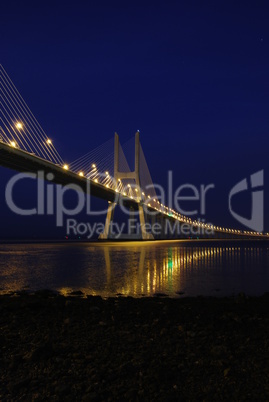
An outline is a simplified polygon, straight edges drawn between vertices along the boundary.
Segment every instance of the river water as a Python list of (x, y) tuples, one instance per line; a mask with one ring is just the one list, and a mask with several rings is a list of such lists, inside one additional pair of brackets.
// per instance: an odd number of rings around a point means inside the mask
[(249, 295), (259, 295), (269, 291), (269, 245), (263, 245), (247, 243), (195, 243), (175, 241), (155, 242), (86, 243), (7, 244), (0, 244), (0, 293), (22, 290), (33, 291), (41, 289), (49, 289), (58, 291), (66, 295), (75, 290), (80, 290), (86, 294), (107, 297), (121, 294), (135, 297), (150, 296), (159, 293), (164, 293), (171, 297), (178, 297), (204, 295), (211, 296), (229, 296), (244, 292)]

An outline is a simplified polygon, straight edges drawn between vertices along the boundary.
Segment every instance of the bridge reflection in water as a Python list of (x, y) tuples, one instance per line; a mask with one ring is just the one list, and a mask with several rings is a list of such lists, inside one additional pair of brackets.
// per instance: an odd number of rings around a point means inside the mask
[(243, 291), (254, 294), (259, 292), (260, 284), (255, 279), (255, 274), (260, 276), (261, 272), (267, 275), (266, 265), (269, 261), (269, 253), (259, 247), (221, 246), (180, 246), (175, 243), (169, 243), (166, 247), (146, 246), (134, 246), (124, 265), (123, 274), (119, 281), (117, 272), (119, 263), (115, 247), (107, 245), (103, 247), (107, 279), (104, 291), (110, 294), (116, 293), (124, 295), (140, 296), (141, 295), (150, 296), (157, 293), (164, 293), (171, 296), (182, 295), (196, 296), (201, 294), (206, 295), (230, 294)]
[(22, 289), (32, 290), (48, 288), (57, 290), (65, 294), (79, 289), (86, 294), (99, 295), (106, 297), (119, 294), (139, 297), (143, 295), (151, 296), (157, 293), (164, 293), (172, 297), (206, 295), (211, 295), (215, 296), (236, 294), (242, 291), (254, 295), (262, 294), (269, 290), (269, 247), (260, 245), (243, 245), (236, 242), (220, 246), (217, 242), (194, 244), (175, 241), (156, 242), (107, 243), (30, 244), (0, 245), (0, 275), (1, 291), (14, 291)]

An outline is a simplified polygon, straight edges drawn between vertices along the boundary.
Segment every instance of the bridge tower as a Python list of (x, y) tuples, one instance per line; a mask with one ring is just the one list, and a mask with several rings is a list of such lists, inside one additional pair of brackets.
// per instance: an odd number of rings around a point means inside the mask
[[(151, 233), (147, 233), (145, 226), (145, 218), (143, 205), (142, 200), (142, 193), (140, 183), (140, 134), (138, 130), (135, 135), (135, 167), (134, 171), (130, 172), (123, 172), (119, 171), (119, 137), (117, 133), (115, 133), (114, 142), (114, 177), (116, 185), (117, 185), (119, 179), (134, 179), (137, 187), (137, 200), (139, 201), (138, 208), (138, 215), (140, 224), (141, 232), (140, 236), (144, 240), (150, 240), (155, 239)], [(117, 203), (109, 202), (108, 207), (104, 231), (98, 238), (104, 240), (109, 239), (113, 239), (110, 228), (113, 221), (114, 213)], [(123, 238), (126, 239), (134, 239), (134, 235), (129, 234)], [(130, 211), (130, 215), (132, 215), (132, 211)]]

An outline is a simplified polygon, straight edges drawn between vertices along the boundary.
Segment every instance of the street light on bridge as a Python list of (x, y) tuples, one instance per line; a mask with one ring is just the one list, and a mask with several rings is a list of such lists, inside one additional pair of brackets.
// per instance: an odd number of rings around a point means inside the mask
[(17, 122), (15, 126), (18, 130), (20, 130), (24, 127), (23, 126), (21, 122)]

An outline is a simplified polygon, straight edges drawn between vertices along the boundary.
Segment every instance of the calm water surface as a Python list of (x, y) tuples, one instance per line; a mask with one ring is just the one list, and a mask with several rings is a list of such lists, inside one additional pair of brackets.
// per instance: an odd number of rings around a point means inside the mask
[(172, 241), (171, 242), (97, 243), (66, 243), (44, 244), (0, 244), (0, 287), (2, 293), (25, 289), (29, 290), (48, 289), (56, 290), (66, 294), (74, 290), (81, 290), (87, 294), (98, 295), (105, 297), (120, 294), (138, 297), (143, 295), (150, 296), (156, 293), (165, 293), (172, 297), (206, 295), (219, 296), (236, 294), (242, 292), (251, 295), (259, 295), (269, 291), (269, 247), (264, 245), (232, 244), (215, 243), (207, 244), (194, 244)]

